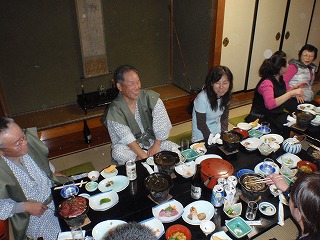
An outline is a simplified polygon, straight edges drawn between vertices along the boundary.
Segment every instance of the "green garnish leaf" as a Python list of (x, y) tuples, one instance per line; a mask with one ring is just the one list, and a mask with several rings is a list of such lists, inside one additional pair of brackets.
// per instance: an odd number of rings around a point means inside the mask
[(100, 199), (100, 205), (102, 205), (102, 204), (110, 202), (112, 200), (109, 198), (104, 198)]

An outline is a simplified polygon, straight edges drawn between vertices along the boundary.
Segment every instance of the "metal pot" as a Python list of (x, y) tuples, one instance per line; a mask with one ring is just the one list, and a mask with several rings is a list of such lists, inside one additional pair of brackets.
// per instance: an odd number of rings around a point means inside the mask
[(154, 173), (150, 175), (144, 180), (145, 188), (149, 191), (151, 196), (153, 200), (157, 202), (161, 202), (167, 200), (167, 199), (169, 192), (173, 185), (173, 182), (170, 176), (166, 174), (162, 173)]
[(157, 165), (160, 173), (165, 173), (163, 174), (171, 175), (174, 171), (175, 164), (179, 163), (180, 161), (179, 155), (177, 153), (169, 151), (161, 151), (153, 156), (155, 164)]
[(240, 184), (242, 189), (242, 193), (244, 197), (251, 201), (254, 201), (258, 199), (261, 194), (261, 193), (265, 192), (268, 187), (265, 183), (253, 184), (249, 184), (248, 182), (248, 178), (252, 177), (250, 176), (260, 179), (264, 179), (264, 176), (260, 174), (256, 173), (244, 173), (240, 176), (239, 181)]
[(226, 150), (230, 152), (235, 151), (239, 146), (240, 148), (240, 143), (243, 139), (243, 135), (237, 131), (231, 130), (232, 131), (227, 131), (222, 133), (222, 138), (225, 149)]
[[(63, 201), (59, 206), (58, 209), (58, 216), (65, 220), (69, 227), (80, 226), (84, 223), (86, 216), (87, 218), (87, 213), (89, 209), (89, 203), (88, 199), (85, 198), (80, 196), (75, 196), (77, 197), (72, 197)], [(76, 212), (71, 211), (73, 209), (80, 210)], [(79, 204), (79, 207), (77, 207), (77, 204)]]
[(201, 174), (204, 185), (208, 188), (211, 189), (216, 185), (218, 177), (219, 178), (226, 178), (231, 175), (233, 174), (234, 170), (233, 166), (227, 161), (219, 158), (210, 158), (204, 160), (200, 163), (201, 165)]
[(297, 117), (296, 122), (297, 126), (301, 128), (307, 128), (310, 124), (311, 120), (316, 116), (308, 112), (302, 111), (301, 112), (297, 112), (296, 115), (296, 119)]

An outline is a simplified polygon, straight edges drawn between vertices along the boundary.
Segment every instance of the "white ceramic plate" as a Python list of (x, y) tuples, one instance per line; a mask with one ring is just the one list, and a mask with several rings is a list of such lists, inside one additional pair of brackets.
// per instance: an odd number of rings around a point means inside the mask
[(284, 139), (281, 135), (275, 134), (267, 134), (262, 136), (259, 138), (263, 141), (262, 142), (267, 144), (270, 143), (274, 143), (274, 142), (278, 144), (281, 144), (284, 140)]
[(247, 130), (247, 131), (251, 129), (252, 127), (252, 125), (248, 123), (242, 122), (241, 122), (237, 124), (237, 127), (243, 130)]
[(164, 228), (164, 226), (160, 220), (154, 217), (150, 218), (140, 222), (142, 224), (150, 228), (155, 234), (158, 239), (165, 233)]
[[(94, 195), (89, 198), (89, 205), (93, 210), (98, 211), (104, 211), (111, 208), (119, 202), (119, 198), (118, 194), (114, 191), (109, 191), (107, 192), (101, 193)], [(100, 200), (105, 198), (109, 198), (110, 200), (110, 202), (100, 204)]]
[(189, 178), (193, 176), (195, 173), (196, 169), (196, 165), (194, 161), (189, 161), (191, 162), (188, 162), (181, 164), (175, 166), (175, 170), (177, 173), (185, 178)]
[[(254, 172), (257, 173), (264, 175), (266, 174), (260, 170), (260, 166), (264, 163), (262, 162), (258, 164), (257, 164), (254, 169)], [(273, 172), (278, 174), (280, 173), (280, 169), (278, 165), (274, 163), (273, 164), (274, 169), (275, 167), (275, 172)]]
[(250, 151), (251, 150), (255, 150), (264, 142), (258, 138), (252, 137), (254, 138), (248, 138), (242, 141), (241, 140), (241, 145), (242, 145)]
[(197, 211), (198, 214), (202, 213), (206, 214), (206, 220), (211, 220), (211, 219), (214, 215), (214, 209), (213, 205), (209, 202), (204, 200), (199, 200), (188, 204), (184, 209), (184, 213), (183, 211), (182, 217), (185, 222), (190, 224), (193, 225), (200, 225), (201, 222), (202, 221), (197, 218), (193, 219), (192, 220), (188, 218), (188, 216), (190, 213), (190, 209), (191, 207), (195, 207)]
[(92, 231), (92, 235), (95, 240), (100, 240), (104, 239), (104, 236), (113, 228), (119, 225), (127, 223), (125, 221), (119, 220), (107, 220), (102, 222), (101, 222), (96, 225), (93, 229)]
[(259, 211), (263, 214), (267, 216), (271, 216), (275, 214), (277, 212), (276, 207), (272, 204), (268, 202), (261, 202), (259, 205)]
[(215, 233), (211, 236), (210, 240), (214, 240), (214, 236), (217, 237), (222, 240), (232, 240), (224, 231), (220, 231)]
[(98, 188), (101, 192), (105, 192), (111, 190), (115, 190), (113, 191), (119, 192), (123, 190), (129, 185), (129, 181), (128, 177), (122, 175), (118, 175), (113, 177), (107, 178), (99, 182)]
[[(160, 220), (161, 222), (166, 223), (172, 222), (180, 218), (183, 213), (183, 206), (181, 203), (174, 199), (168, 201), (154, 207), (152, 209), (153, 216)], [(170, 217), (160, 217), (159, 214), (162, 209), (165, 209), (169, 207), (170, 206), (175, 206), (178, 213), (177, 215)]]
[(290, 153), (286, 153), (280, 156), (276, 159), (278, 163), (279, 162), (281, 165), (285, 165), (283, 163), (283, 159), (287, 158), (292, 160), (293, 161), (291, 165), (287, 167), (292, 168), (293, 168), (297, 167), (297, 163), (302, 160), (296, 155)]
[(118, 170), (116, 168), (115, 171), (110, 173), (108, 173), (103, 170), (99, 173), (105, 178), (109, 178), (117, 175), (118, 174)]
[(222, 157), (218, 155), (214, 154), (205, 154), (207, 155), (199, 156), (199, 157), (195, 159), (195, 163), (198, 164), (200, 164), (203, 160), (211, 158), (218, 158), (222, 159)]
[(312, 110), (316, 107), (314, 105), (310, 104), (299, 104), (297, 107), (297, 109), (304, 111), (305, 110)]

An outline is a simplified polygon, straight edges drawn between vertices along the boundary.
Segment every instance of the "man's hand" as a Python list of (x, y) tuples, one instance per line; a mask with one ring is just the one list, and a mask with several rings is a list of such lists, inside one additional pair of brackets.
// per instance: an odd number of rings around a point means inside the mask
[(43, 214), (48, 208), (49, 207), (40, 202), (25, 202), (24, 205), (25, 211), (29, 213), (31, 215), (38, 216), (36, 217), (41, 217)]
[(158, 140), (156, 138), (153, 144), (148, 150), (148, 155), (149, 157), (154, 155), (159, 152), (160, 152), (161, 140)]

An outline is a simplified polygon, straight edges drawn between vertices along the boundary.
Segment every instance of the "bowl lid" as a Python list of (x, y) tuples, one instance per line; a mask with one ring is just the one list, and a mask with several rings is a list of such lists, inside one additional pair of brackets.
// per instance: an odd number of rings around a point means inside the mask
[(233, 174), (234, 170), (233, 166), (227, 161), (219, 158), (208, 158), (210, 159), (203, 160), (201, 163), (201, 172), (205, 175), (209, 177), (210, 177), (221, 178), (219, 177), (225, 178)]
[(154, 173), (150, 175), (145, 179), (145, 184), (146, 188), (150, 191), (157, 192), (161, 192), (166, 190), (172, 187), (173, 186), (173, 182), (170, 176), (166, 174), (160, 173)]
[(165, 166), (171, 166), (179, 162), (180, 160), (180, 159), (177, 153), (169, 151), (161, 151), (153, 156), (155, 164)]

